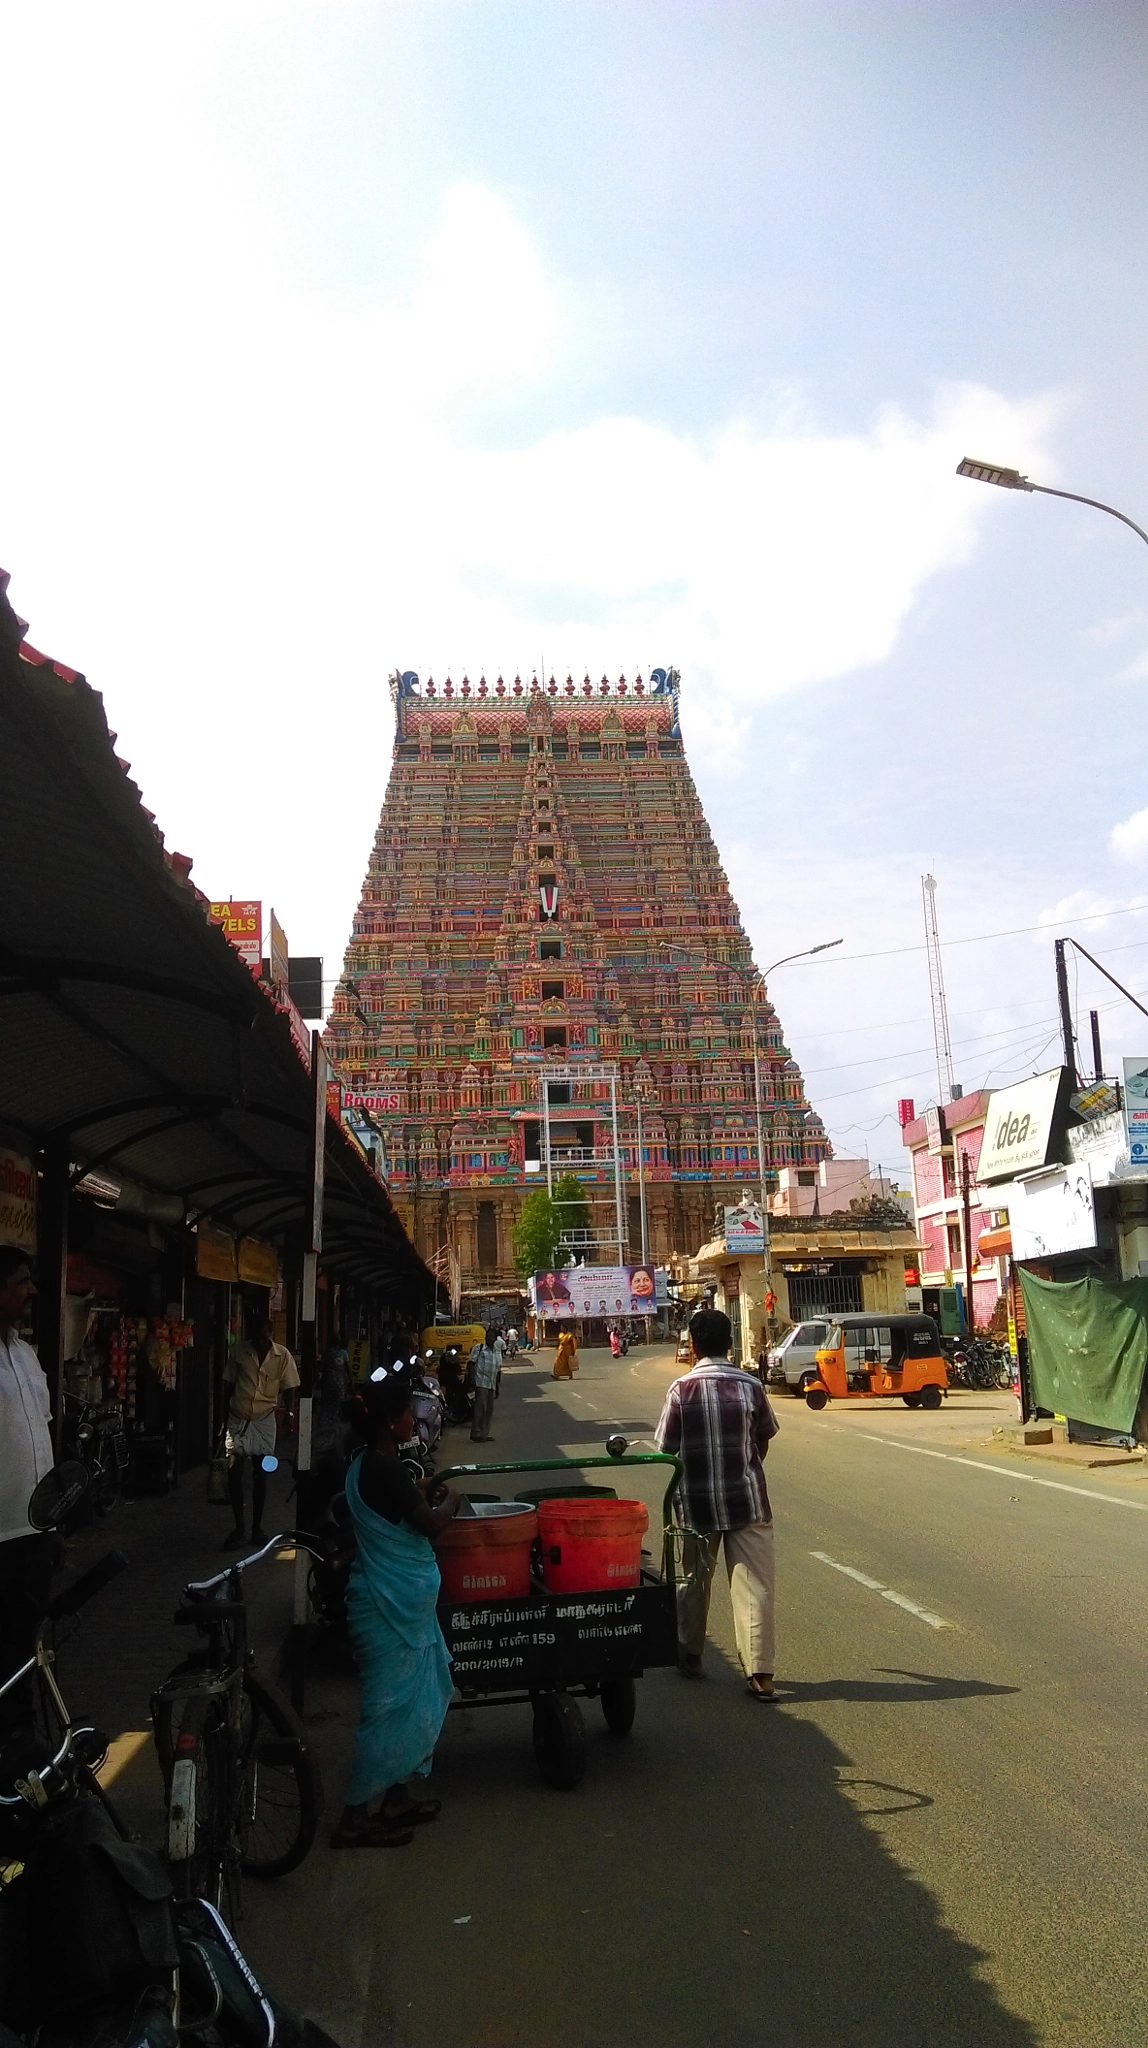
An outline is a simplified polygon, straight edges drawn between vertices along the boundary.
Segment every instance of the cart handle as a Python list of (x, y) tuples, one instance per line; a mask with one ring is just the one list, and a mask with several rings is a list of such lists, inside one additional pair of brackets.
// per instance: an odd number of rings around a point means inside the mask
[(663, 1499), (663, 1571), (670, 1586), (676, 1582), (670, 1539), (672, 1527), (671, 1500), (682, 1476), (682, 1460), (675, 1455), (663, 1452), (636, 1452), (615, 1456), (594, 1456), (581, 1459), (549, 1459), (487, 1464), (471, 1464), (451, 1466), (435, 1475), (444, 1484), (459, 1478), (481, 1477), (498, 1473), (544, 1472), (553, 1471), (566, 1472), (602, 1467), (617, 1470), (619, 1466), (660, 1463), (671, 1467)]

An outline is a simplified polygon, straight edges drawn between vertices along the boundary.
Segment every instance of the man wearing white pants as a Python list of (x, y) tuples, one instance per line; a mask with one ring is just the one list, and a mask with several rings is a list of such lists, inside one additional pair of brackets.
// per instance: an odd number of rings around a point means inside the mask
[(697, 1534), (685, 1538), (682, 1581), (678, 1590), (679, 1669), (688, 1677), (700, 1679), (712, 1580), (720, 1549), (724, 1547), (738, 1652), (751, 1696), (764, 1702), (774, 1698), (774, 1567), (772, 1519), (762, 1460), (778, 1424), (759, 1380), (730, 1362), (731, 1321), (719, 1311), (707, 1308), (696, 1313), (688, 1326), (694, 1363), (689, 1373), (671, 1385), (655, 1436), (660, 1447), (681, 1457), (684, 1474), (674, 1503), (678, 1520)]

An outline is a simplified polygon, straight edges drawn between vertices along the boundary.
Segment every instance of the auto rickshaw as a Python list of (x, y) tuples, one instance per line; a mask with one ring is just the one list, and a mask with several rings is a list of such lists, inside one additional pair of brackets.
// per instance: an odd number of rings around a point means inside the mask
[(805, 1380), (805, 1399), (810, 1409), (819, 1410), (831, 1399), (882, 1399), (899, 1395), (909, 1408), (939, 1409), (949, 1381), (937, 1329), (931, 1318), (920, 1314), (896, 1314), (863, 1313), (837, 1316), (825, 1347), (816, 1352), (816, 1370)]

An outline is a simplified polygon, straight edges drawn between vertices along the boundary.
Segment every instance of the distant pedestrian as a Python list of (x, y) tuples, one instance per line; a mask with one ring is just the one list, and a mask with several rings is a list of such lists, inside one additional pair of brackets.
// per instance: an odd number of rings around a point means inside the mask
[(697, 1534), (684, 1537), (683, 1573), (678, 1590), (679, 1667), (686, 1676), (700, 1678), (712, 1580), (719, 1552), (724, 1546), (738, 1653), (751, 1695), (761, 1701), (774, 1699), (774, 1560), (772, 1519), (762, 1460), (778, 1425), (770, 1403), (758, 1379), (730, 1362), (731, 1323), (719, 1310), (702, 1309), (689, 1321), (692, 1369), (670, 1386), (655, 1436), (660, 1448), (681, 1457), (684, 1472), (674, 1503), (678, 1519)]
[(475, 1392), (471, 1439), (478, 1442), (491, 1442), (490, 1428), (501, 1369), (502, 1342), (492, 1325), (486, 1330), (483, 1343), (475, 1347), (471, 1355), (474, 1367)]
[(293, 1353), (273, 1340), (271, 1323), (265, 1314), (254, 1316), (250, 1337), (233, 1348), (223, 1368), (223, 1382), (231, 1387), (226, 1436), (229, 1494), (236, 1527), (224, 1541), (223, 1548), (239, 1548), (245, 1544), (244, 1474), (249, 1459), (252, 1465), (252, 1544), (266, 1541), (262, 1521), (268, 1483), (261, 1459), (276, 1453), (276, 1409), (281, 1403), (290, 1411), (294, 1391), (301, 1384)]
[(570, 1379), (579, 1368), (576, 1339), (572, 1329), (564, 1329), (559, 1334), (552, 1376), (556, 1379)]

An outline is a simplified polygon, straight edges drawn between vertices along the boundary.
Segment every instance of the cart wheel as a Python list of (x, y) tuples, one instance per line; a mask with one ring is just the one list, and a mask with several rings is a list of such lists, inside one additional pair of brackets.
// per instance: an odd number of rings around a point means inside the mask
[(903, 1394), (902, 1398), (906, 1406), (912, 1409), (920, 1408), (921, 1402), (921, 1395), (919, 1391), (914, 1391)]
[(921, 1388), (920, 1397), (922, 1408), (934, 1410), (940, 1408), (942, 1403), (942, 1389), (933, 1382)]
[(600, 1701), (608, 1729), (615, 1737), (625, 1737), (631, 1730), (636, 1715), (636, 1682), (631, 1675), (611, 1681), (604, 1681), (600, 1687)]
[(558, 1789), (572, 1789), (581, 1781), (585, 1767), (585, 1728), (577, 1703), (564, 1693), (545, 1693), (537, 1696), (534, 1704), (533, 1739), (536, 1761), (544, 1782)]

